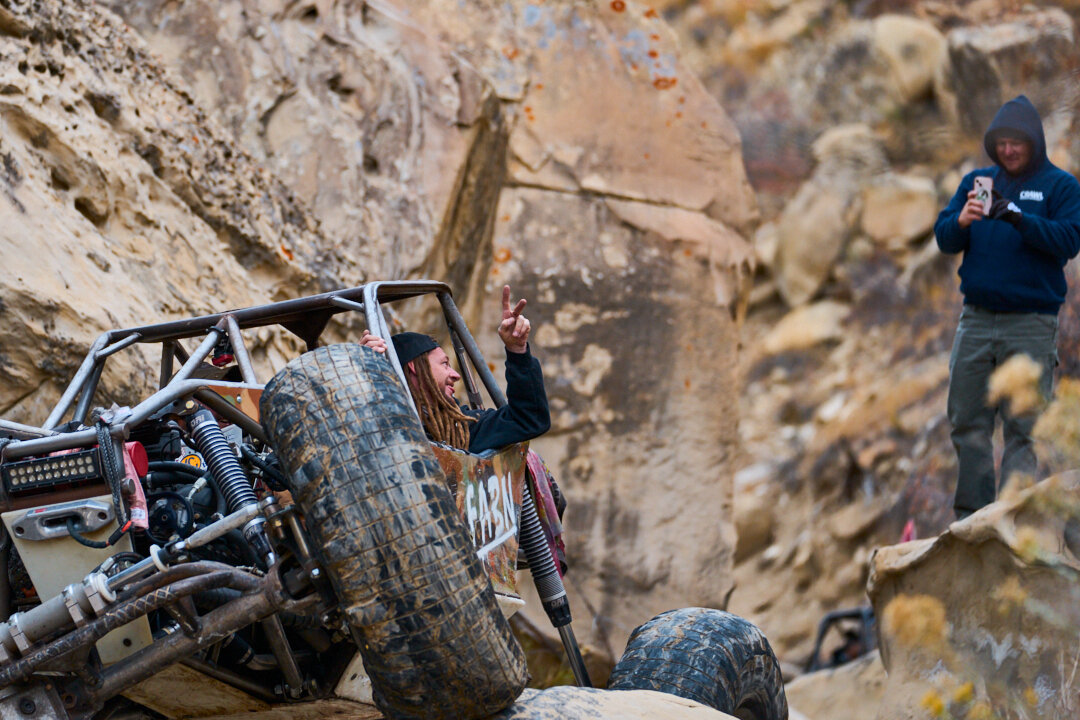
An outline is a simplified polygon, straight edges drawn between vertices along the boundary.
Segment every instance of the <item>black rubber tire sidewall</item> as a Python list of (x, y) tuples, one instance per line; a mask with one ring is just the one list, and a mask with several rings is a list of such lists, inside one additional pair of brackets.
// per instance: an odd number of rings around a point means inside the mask
[(686, 608), (662, 613), (633, 631), (623, 655), (612, 671), (608, 685), (609, 689), (646, 689), (669, 693), (704, 704), (726, 713), (751, 720), (787, 720), (788, 710), (781, 670), (768, 641), (755, 625), (733, 614), (710, 608)]
[(304, 515), (308, 532), (344, 609), (370, 677), (376, 706), (390, 718), (481, 718), (510, 705), (528, 681), (524, 654), (499, 610), (494, 594), (424, 433), (387, 358), (365, 347), (350, 344), (322, 347), (293, 360), (267, 384), (259, 404), (263, 424), (288, 477), (289, 489)]

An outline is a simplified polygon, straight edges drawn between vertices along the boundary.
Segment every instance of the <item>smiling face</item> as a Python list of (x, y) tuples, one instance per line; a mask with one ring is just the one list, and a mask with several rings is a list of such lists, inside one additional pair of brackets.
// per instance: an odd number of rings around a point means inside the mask
[(447, 355), (441, 348), (437, 347), (426, 355), (436, 386), (450, 399), (454, 398), (454, 386), (462, 377), (454, 370)]
[(1031, 160), (1033, 151), (1031, 142), (1019, 134), (999, 134), (996, 139), (994, 145), (999, 164), (1011, 175), (1021, 174), (1028, 166)]

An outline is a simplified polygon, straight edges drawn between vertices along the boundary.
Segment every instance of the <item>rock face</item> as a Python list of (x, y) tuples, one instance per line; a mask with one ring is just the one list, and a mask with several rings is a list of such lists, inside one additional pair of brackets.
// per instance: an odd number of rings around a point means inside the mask
[[(0, 402), (15, 420), (38, 421), (85, 346), (102, 328), (278, 299), (373, 278), (435, 277), (447, 281), (493, 363), (502, 356), (494, 333), (497, 290), (506, 282), (530, 301), (536, 352), (545, 365), (554, 429), (537, 443), (571, 500), (566, 522), (578, 635), (600, 655), (618, 656), (630, 629), (660, 611), (682, 605), (723, 606), (732, 586), (731, 476), (736, 420), (737, 318), (744, 308), (753, 255), (746, 238), (758, 216), (742, 167), (739, 136), (725, 113), (681, 62), (673, 35), (656, 13), (631, 3), (566, 4), (355, 1), (265, 2), (108, 2), (105, 6), (44, 0), (0, 8), (5, 199), (17, 216), (0, 233), (11, 260), (0, 291), (9, 319), (1, 342), (6, 384)], [(151, 363), (125, 370), (124, 393), (155, 378)], [(276, 367), (288, 348), (269, 337), (255, 360)], [(409, 308), (400, 317), (423, 330), (429, 314)]]
[(1076, 500), (1080, 479), (1074, 474), (1054, 477), (1028, 489), (1015, 492), (951, 527), (937, 538), (879, 549), (873, 557), (869, 592), (881, 624), (882, 658), (890, 675), (878, 720), (888, 720), (948, 712), (954, 717), (1006, 717), (1075, 718), (1079, 697), (1072, 669), (1080, 653), (1076, 630), (1080, 623), (1080, 561), (1077, 529), (1080, 525), (1080, 509)]
[(785, 690), (790, 707), (808, 720), (869, 720), (878, 712), (888, 679), (878, 653), (872, 652), (846, 665), (801, 676), (786, 685)]
[[(736, 473), (737, 583), (729, 608), (760, 625), (783, 660), (802, 665), (810, 651), (817, 626), (825, 612), (864, 605), (869, 552), (913, 532), (918, 537), (934, 536), (949, 526), (956, 467), (945, 414), (949, 354), (961, 301), (956, 274), (959, 258), (941, 255), (930, 226), (966, 171), (987, 163), (981, 144), (984, 125), (1001, 103), (1022, 91), (1032, 97), (1043, 115), (1051, 159), (1071, 173), (1080, 169), (1077, 96), (1073, 73), (1078, 61), (1075, 3), (1038, 7), (999, 0), (830, 3), (814, 0), (762, 3), (686, 3), (670, 1), (662, 12), (683, 39), (687, 60), (729, 110), (742, 136), (746, 167), (759, 199), (763, 222), (754, 235), (757, 269), (744, 331), (740, 470)], [(1059, 391), (1080, 372), (1080, 312), (1072, 295), (1061, 311)], [(1040, 459), (1050, 471), (1077, 466), (1040, 445)], [(1072, 288), (1079, 280), (1075, 261), (1067, 269)]]
[[(997, 23), (956, 29), (948, 34), (948, 50), (952, 71), (946, 78), (942, 92), (949, 101), (946, 106), (968, 132), (981, 133), (1003, 100), (1022, 92), (1032, 92), (1033, 100), (1041, 105), (1053, 104), (1072, 91), (1060, 74), (1060, 58), (1074, 51), (1074, 21), (1063, 9), (1053, 8), (1042, 11), (1034, 11)], [(951, 91), (956, 96), (948, 98)]]
[[(0, 7), (0, 86), (0, 151), (2, 159), (4, 273), (0, 274), (0, 299), (5, 312), (0, 370), (0, 406), (11, 419), (42, 422), (45, 402), (56, 399), (60, 385), (69, 379), (94, 335), (108, 327), (244, 304), (316, 288), (327, 278), (314, 219), (287, 188), (239, 148), (150, 55), (139, 38), (91, 4), (41, 2)], [(110, 384), (124, 392), (144, 387), (157, 371), (137, 362), (116, 366)]]

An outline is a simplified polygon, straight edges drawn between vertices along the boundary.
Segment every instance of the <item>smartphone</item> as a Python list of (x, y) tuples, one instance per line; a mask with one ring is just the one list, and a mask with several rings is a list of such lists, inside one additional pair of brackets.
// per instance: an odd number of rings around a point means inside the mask
[(988, 216), (992, 203), (992, 178), (987, 176), (978, 176), (974, 178), (974, 189), (976, 193), (976, 199), (982, 203), (983, 207), (983, 214)]

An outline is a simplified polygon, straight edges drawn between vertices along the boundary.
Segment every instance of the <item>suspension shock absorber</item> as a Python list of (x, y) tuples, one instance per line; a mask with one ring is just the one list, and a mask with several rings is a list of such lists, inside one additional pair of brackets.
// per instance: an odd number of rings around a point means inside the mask
[[(214, 415), (206, 408), (195, 413), (188, 423), (195, 447), (204, 457), (226, 503), (229, 514), (251, 505), (257, 505), (258, 500), (236, 456), (231, 449)], [(273, 564), (275, 557), (265, 531), (265, 519), (261, 514), (256, 516), (243, 527), (243, 535), (252, 547), (265, 561), (268, 567)]]

